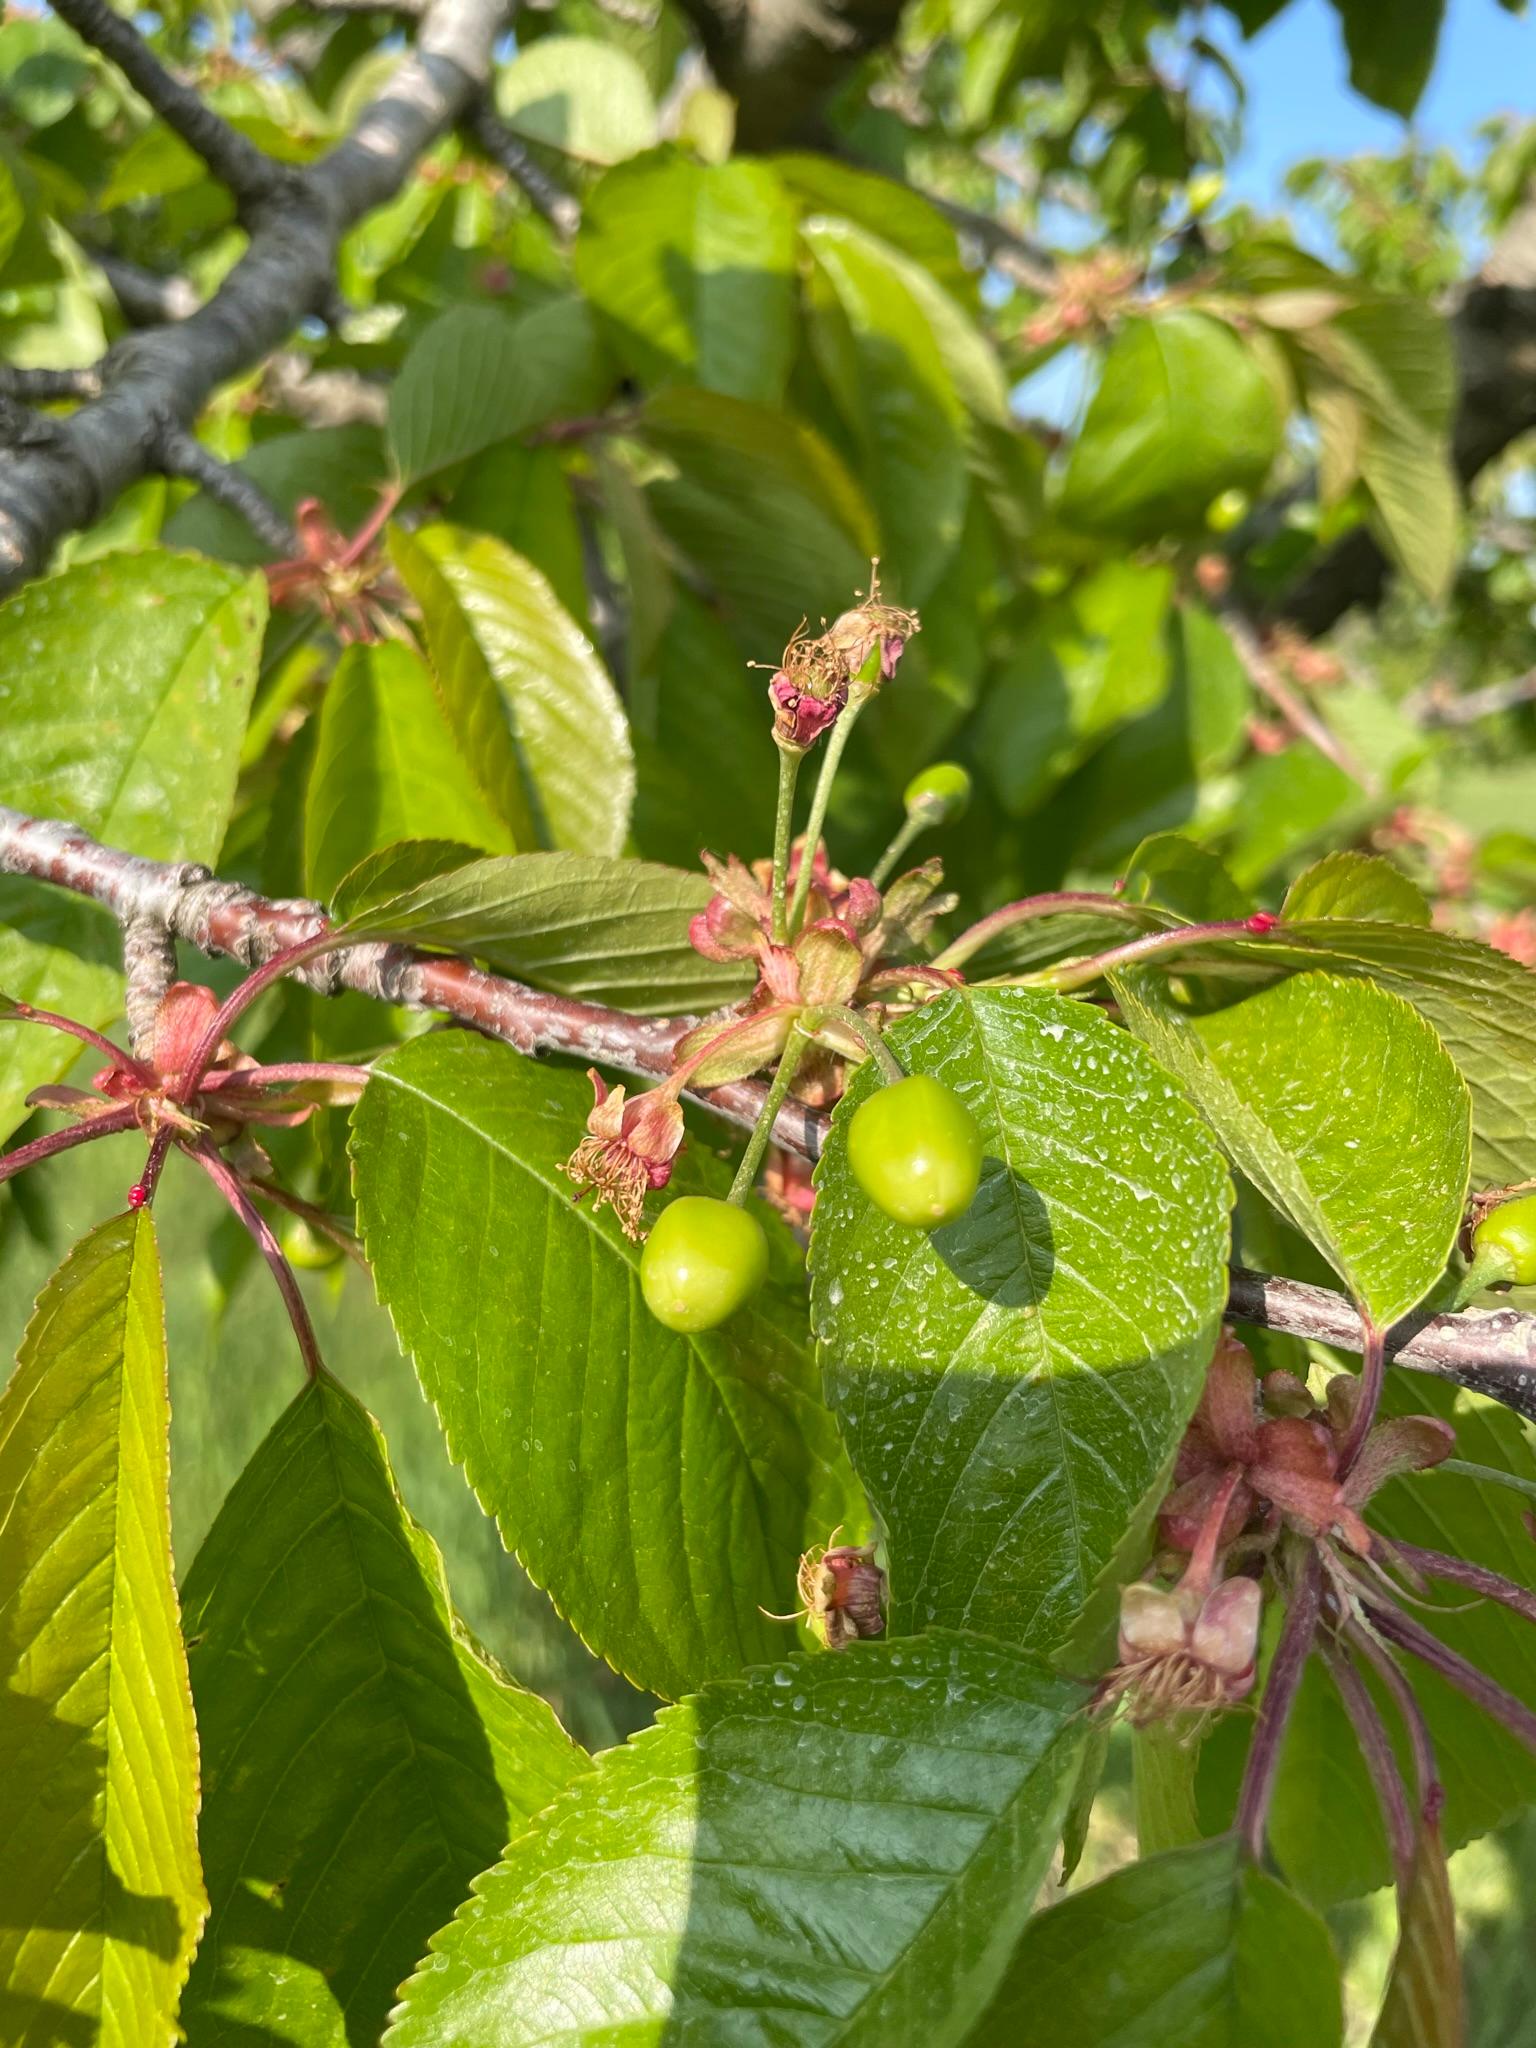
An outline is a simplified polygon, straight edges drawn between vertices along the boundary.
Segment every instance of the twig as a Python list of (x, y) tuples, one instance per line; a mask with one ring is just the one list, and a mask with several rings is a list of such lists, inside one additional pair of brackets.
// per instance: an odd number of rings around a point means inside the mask
[[(155, 436), (169, 420), (188, 427), (219, 387), (250, 372), (286, 341), (301, 320), (334, 296), (337, 251), (347, 230), (394, 195), (425, 148), (456, 121), (485, 86), (504, 0), (430, 0), (415, 42), (345, 141), (303, 171), (286, 171), (258, 213), (245, 253), (210, 300), (183, 320), (128, 338), (109, 356), (100, 397), (47, 424), (51, 438), (0, 465), (0, 593), (15, 587), (44, 568), (57, 540), (97, 519), (122, 491), (155, 468)], [(71, 9), (110, 16), (103, 0), (66, 0)]]
[(184, 276), (159, 274), (106, 249), (88, 249), (89, 260), (103, 273), (125, 319), (134, 327), (152, 327), (187, 319), (198, 310), (200, 300), (196, 288)]
[(175, 423), (166, 423), (158, 437), (158, 460), (166, 474), (197, 483), (209, 496), (241, 517), (264, 546), (281, 558), (293, 558), (301, 554), (302, 544), (297, 531), (249, 477), (232, 465), (220, 461), (185, 428)]
[(1267, 654), (1257, 633), (1239, 610), (1229, 606), (1220, 610), (1222, 622), (1254, 689), (1272, 704), (1293, 732), (1310, 742), (1319, 752), (1373, 797), (1380, 794), (1376, 777), (1358, 761), (1282, 675)]
[(131, 1047), (135, 1056), (144, 1060), (151, 1055), (159, 1008), (176, 975), (176, 942), (164, 925), (151, 916), (134, 916), (123, 924), (123, 953), (125, 977), (125, 1009)]
[(100, 393), (100, 377), (96, 368), (59, 369), (0, 366), (0, 396), (26, 404), (34, 404), (91, 398)]
[(104, 0), (53, 0), (53, 11), (86, 42), (109, 59), (149, 105), (198, 156), (244, 207), (258, 205), (280, 188), (290, 173), (209, 107), (197, 91), (174, 78), (128, 18), (116, 13)]
[[(320, 958), (299, 969), (295, 977), (325, 994), (349, 989), (386, 1002), (441, 1013), (527, 1053), (562, 1051), (655, 1080), (671, 1075), (673, 1045), (695, 1020), (643, 1018), (530, 988), (456, 960), (397, 946), (370, 944)], [(251, 968), (323, 931), (326, 914), (313, 903), (272, 901), (236, 883), (218, 881), (197, 864), (164, 864), (104, 847), (79, 829), (0, 807), (0, 870), (54, 884), (101, 903), (122, 922), (144, 915), (203, 953), (230, 956)], [(1411, 1317), (1387, 1335), (1387, 1359), (1487, 1395), (1536, 1421), (1536, 1316), (1509, 1310), (1470, 1309), (1455, 1315)], [(1232, 1268), (1226, 1317), (1359, 1352), (1363, 1343), (1360, 1319), (1346, 1298), (1320, 1287)], [(787, 1151), (815, 1160), (830, 1121), (824, 1112), (790, 1100), (776, 1120), (773, 1140)], [(697, 1099), (743, 1129), (753, 1128), (765, 1094), (762, 1083), (743, 1082), (697, 1093)]]
[(1440, 681), (1411, 696), (1403, 708), (1422, 725), (1428, 727), (1458, 727), (1468, 725), (1536, 700), (1536, 667), (1520, 676), (1461, 694), (1456, 693), (1448, 682)]
[(519, 186), (536, 210), (565, 238), (573, 234), (581, 221), (580, 203), (562, 188), (542, 169), (521, 139), (500, 119), (487, 99), (481, 98), (467, 115), (464, 126), (482, 152)]

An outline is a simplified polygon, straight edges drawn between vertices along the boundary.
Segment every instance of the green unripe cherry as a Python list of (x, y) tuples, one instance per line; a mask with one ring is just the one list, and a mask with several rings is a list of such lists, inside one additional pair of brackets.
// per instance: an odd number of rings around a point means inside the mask
[(1502, 1204), (1488, 1213), (1478, 1225), (1473, 1235), (1474, 1261), (1487, 1266), (1491, 1278), (1504, 1278), (1508, 1283), (1522, 1286), (1536, 1284), (1536, 1194), (1528, 1194)]
[(885, 1214), (903, 1225), (930, 1229), (954, 1220), (966, 1212), (978, 1189), (983, 1153), (982, 1132), (958, 1094), (929, 1075), (914, 1075), (884, 1086), (858, 1106), (847, 1131), (848, 1163), (861, 1189)]
[(713, 1328), (735, 1313), (761, 1286), (768, 1272), (768, 1247), (761, 1225), (744, 1208), (708, 1197), (683, 1196), (665, 1207), (645, 1242), (640, 1261), (641, 1289), (649, 1311), (662, 1325), (679, 1332), (695, 1332)]
[(927, 767), (910, 781), (904, 793), (904, 806), (909, 815), (921, 811), (925, 819), (934, 823), (956, 820), (963, 815), (969, 804), (972, 788), (971, 778), (965, 767), (953, 762), (939, 762)]
[(1239, 526), (1246, 517), (1250, 508), (1250, 500), (1246, 492), (1233, 488), (1222, 492), (1210, 501), (1204, 514), (1207, 530), (1221, 535), (1230, 532)]

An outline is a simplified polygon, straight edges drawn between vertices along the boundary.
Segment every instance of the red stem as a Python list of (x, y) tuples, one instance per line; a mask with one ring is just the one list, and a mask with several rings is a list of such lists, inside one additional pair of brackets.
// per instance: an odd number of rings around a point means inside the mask
[(1362, 1362), (1359, 1399), (1339, 1456), (1338, 1472), (1341, 1479), (1349, 1473), (1376, 1420), (1385, 1380), (1385, 1332), (1377, 1327), (1362, 1309), (1360, 1313), (1362, 1332)]
[(1351, 1623), (1347, 1631), (1351, 1647), (1370, 1663), (1394, 1701), (1408, 1734), (1413, 1757), (1417, 1792), (1421, 1814), (1425, 1824), (1437, 1823), (1444, 1798), (1432, 1738), (1418, 1697), (1398, 1662), (1367, 1627)]
[(341, 942), (329, 928), (278, 951), (243, 979), (221, 1005), (200, 1039), (177, 1084), (174, 1099), (185, 1106), (201, 1088), (220, 1045), (235, 1022), (265, 989), (291, 971)]
[(363, 1085), (368, 1078), (367, 1069), (353, 1064), (330, 1062), (285, 1062), (270, 1065), (212, 1071), (205, 1075), (201, 1092), (206, 1094), (228, 1089), (257, 1088), (313, 1082)]
[(1030, 985), (1046, 987), (1059, 992), (1070, 992), (1090, 984), (1114, 969), (1147, 957), (1178, 951), (1190, 945), (1220, 940), (1261, 937), (1274, 925), (1245, 918), (1181, 926), (1168, 930), (1151, 933), (1100, 953), (1028, 978)]
[(1140, 908), (1107, 893), (1086, 891), (1052, 891), (1017, 900), (983, 917), (964, 931), (935, 957), (932, 965), (942, 968), (957, 968), (984, 948), (992, 939), (1014, 926), (1044, 917), (1075, 912), (1088, 912), (1135, 923), (1141, 922)]
[(1317, 1630), (1321, 1608), (1321, 1563), (1315, 1548), (1308, 1551), (1297, 1578), (1283, 1627), (1268, 1674), (1242, 1784), (1234, 1826), (1247, 1855), (1257, 1860), (1262, 1853), (1265, 1828), (1286, 1726)]
[(1395, 1607), (1370, 1603), (1363, 1609), (1372, 1629), (1432, 1668), (1536, 1753), (1536, 1714), (1506, 1689)]
[(358, 562), (377, 538), (400, 502), (402, 491), (398, 486), (390, 486), (382, 493), (378, 504), (365, 522), (351, 538), (339, 557), (340, 565), (351, 566)]
[(239, 1180), (227, 1163), (208, 1145), (186, 1148), (188, 1155), (214, 1183), (253, 1238), (274, 1275), (301, 1350), (309, 1377), (313, 1380), (322, 1370), (322, 1361), (311, 1320), (294, 1275), (269, 1225), (247, 1196)]
[(1461, 1586), (1499, 1602), (1529, 1620), (1536, 1622), (1536, 1594), (1499, 1573), (1474, 1562), (1393, 1539), (1391, 1552), (1419, 1573)]
[(38, 1009), (28, 1004), (18, 1002), (0, 1014), (0, 1021), (31, 1022), (57, 1030), (88, 1044), (105, 1055), (112, 1065), (141, 1082), (151, 1083), (154, 1078), (150, 1070), (114, 1044), (101, 1033), (79, 1021), (48, 1010)]
[(1328, 1667), (1350, 1718), (1378, 1798), (1386, 1828), (1399, 1890), (1405, 1892), (1411, 1879), (1415, 1838), (1415, 1827), (1406, 1792), (1385, 1723), (1361, 1677), (1346, 1657), (1331, 1646), (1326, 1653)]
[(125, 1133), (138, 1127), (136, 1109), (131, 1105), (89, 1116), (80, 1122), (40, 1137), (0, 1157), (0, 1185), (43, 1160), (100, 1137)]
[(1229, 1506), (1238, 1486), (1245, 1478), (1242, 1464), (1234, 1463), (1229, 1466), (1217, 1493), (1211, 1502), (1181, 1583), (1184, 1587), (1203, 1593), (1209, 1589), (1212, 1579), (1218, 1543)]

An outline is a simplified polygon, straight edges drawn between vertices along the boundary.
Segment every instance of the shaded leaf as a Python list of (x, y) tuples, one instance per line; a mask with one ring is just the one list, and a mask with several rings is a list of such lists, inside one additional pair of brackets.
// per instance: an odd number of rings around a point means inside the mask
[(212, 1914), (182, 2005), (191, 2048), (278, 2034), (295, 2048), (377, 2036), (400, 1981), (479, 1871), (586, 1763), (543, 1702), (514, 1686), (488, 1661), (452, 1611), (438, 1549), (402, 1508), (377, 1425), (337, 1383), (322, 1374), (286, 1409), (231, 1492), (186, 1581), (185, 1611), (204, 1768), (202, 1834)]
[(149, 1216), (113, 1217), (78, 1244), (42, 1294), (0, 1406), (0, 1796), (0, 2033), (19, 2048), (79, 2042), (110, 2048), (170, 2048), (176, 2003), (207, 1908), (197, 1852), (198, 1753), (170, 1556), (166, 1358), (158, 1259)]
[(458, 304), (432, 322), (409, 351), (389, 394), (389, 435), (401, 483), (410, 485), (486, 448), (562, 416), (578, 417), (598, 409), (612, 380), (588, 308), (578, 296), (557, 297), (516, 318), (486, 305)]
[(774, 660), (801, 618), (835, 617), (867, 583), (869, 557), (878, 551), (874, 522), (856, 484), (825, 441), (791, 415), (705, 392), (677, 390), (660, 394), (648, 403), (642, 421), (643, 438), (670, 466), (648, 485), (648, 496), (662, 530), (727, 605), (744, 654)]
[(855, 1464), (887, 1531), (895, 1626), (958, 1623), (1042, 1650), (1060, 1645), (1149, 1509), (1199, 1391), (1225, 1299), (1230, 1185), (1214, 1146), (1172, 1083), (1126, 1035), (1089, 1007), (1038, 991), (981, 989), (953, 993), (898, 1024), (889, 1039), (908, 1071), (933, 1073), (959, 1092), (983, 1129), (986, 1153), (980, 1192), (965, 1217), (930, 1234), (902, 1228), (873, 1207), (854, 1182), (845, 1158), (848, 1119), (879, 1082), (873, 1061), (860, 1068), (837, 1111), (820, 1167), (811, 1262), (813, 1326), (825, 1349), (826, 1384)]
[(811, 219), (802, 232), (821, 286), (811, 294), (811, 340), (824, 377), (855, 437), (890, 567), (895, 569), (894, 595), (918, 604), (935, 585), (960, 535), (968, 490), (963, 405), (910, 273), (921, 276), (905, 257), (845, 220)]
[(1069, 593), (1048, 604), (1035, 626), (1014, 644), (987, 698), (978, 723), (983, 761), (1006, 811), (1024, 816), (1049, 790), (1085, 758), (1093, 744), (1119, 724), (1158, 705), (1170, 685), (1169, 653), (1164, 629), (1173, 590), (1170, 570), (1113, 560), (1084, 576)]
[(508, 829), (487, 803), (455, 741), (425, 665), (411, 649), (396, 640), (346, 648), (325, 691), (307, 790), (305, 826), (305, 887), (309, 894), (328, 902), (340, 882), (365, 856), (404, 840), (442, 835), (484, 852), (510, 851), (515, 843)]
[(1083, 2048), (1286, 2048), (1337, 2048), (1343, 2037), (1338, 1963), (1323, 1922), (1285, 1888), (1246, 1860), (1228, 1837), (1135, 1863), (1053, 1907), (1028, 1924), (997, 2000), (967, 2040), (967, 2048), (1055, 2048), (1063, 2039)]
[(336, 886), (328, 902), (337, 921), (347, 921), (410, 892), (422, 885), (478, 863), (481, 857), (475, 848), (453, 840), (419, 839), (391, 843), (364, 857)]
[(471, 2040), (518, 2048), (541, 2042), (654, 2044), (685, 2039), (766, 2048), (789, 2039), (812, 2048), (953, 2048), (993, 1984), (1054, 1846), (1084, 1737), (1080, 1692), (998, 1645), (941, 1632), (904, 1645), (861, 1645), (849, 1655), (795, 1657), (674, 1707), (622, 1750), (610, 1751), (481, 1882), (408, 1985), (388, 2038), (389, 2048), (439, 2048)]
[(577, 280), (601, 318), (615, 354), (627, 370), (648, 383), (679, 382), (770, 405), (782, 397), (796, 339), (795, 211), (772, 169), (750, 158), (709, 166), (667, 150), (630, 160), (604, 177), (587, 200), (573, 258)]
[(551, 845), (593, 853), (616, 853), (624, 843), (633, 793), (633, 767), (626, 720), (611, 681), (591, 645), (556, 600), (541, 572), (493, 537), (439, 523), (410, 533), (392, 526), (389, 543), (395, 564), (421, 608), (425, 642), (454, 739), (480, 780), (482, 790), (522, 851)]
[(1368, 0), (1332, 0), (1343, 29), (1349, 60), (1350, 83), (1363, 97), (1407, 120), (1414, 112), (1432, 70), (1444, 13), (1444, 0), (1410, 0), (1393, 10), (1390, 34), (1383, 35), (1381, 16)]
[[(277, 434), (253, 445), (234, 467), (259, 488), (278, 510), (290, 516), (303, 498), (319, 498), (334, 526), (345, 533), (357, 529), (373, 510), (388, 470), (383, 435), (375, 424), (360, 422)], [(241, 515), (200, 491), (173, 510), (165, 523), (163, 537), (169, 545), (191, 548), (236, 564), (254, 565), (274, 560), (274, 551), (261, 542)]]
[(1282, 421), (1274, 390), (1255, 356), (1227, 325), (1200, 312), (1187, 310), (1128, 320), (1108, 350), (1099, 384), (1061, 482), (1060, 513), (1070, 525), (1133, 539), (1201, 528), (1210, 501), (1227, 489), (1255, 490), (1263, 481), (1280, 447)]
[(693, 950), (687, 939), (690, 918), (704, 908), (712, 892), (706, 877), (650, 863), (550, 852), (479, 861), (413, 884), (401, 895), (376, 900), (350, 921), (353, 934), (469, 954), (534, 985), (652, 1015), (707, 1009), (748, 994), (752, 975), (741, 963), (711, 963)]
[(1328, 1260), (1364, 1311), (1385, 1330), (1420, 1302), (1444, 1271), (1460, 1225), (1468, 1186), (1471, 1106), (1465, 1084), (1437, 1035), (1402, 998), (1370, 985), (1316, 973), (1298, 975), (1220, 1011), (1195, 1016), (1177, 1009), (1161, 977), (1143, 969), (1112, 978), (1126, 1023), (1186, 1085), (1236, 1166)]
[[(561, 1166), (581, 1135), (593, 1095), (582, 1075), (539, 1067), (498, 1044), (449, 1033), (412, 1042), (381, 1061), (354, 1115), (352, 1146), (360, 1216), (378, 1289), (471, 1484), (506, 1541), (583, 1637), (625, 1674), (667, 1697), (771, 1655), (782, 1639), (758, 1609), (786, 1604), (801, 1550), (862, 1514), (805, 1348), (796, 1259), (783, 1226), (772, 1227), (777, 1278), (721, 1330), (688, 1338), (662, 1329), (640, 1303), (637, 1253), (608, 1212), (577, 1205)], [(724, 1193), (724, 1171), (691, 1147), (673, 1178), (678, 1191)]]

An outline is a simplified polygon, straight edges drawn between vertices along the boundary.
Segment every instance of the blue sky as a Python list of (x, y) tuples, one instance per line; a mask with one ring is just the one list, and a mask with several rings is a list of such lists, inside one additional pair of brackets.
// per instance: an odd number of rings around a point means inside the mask
[[(1269, 26), (1245, 46), (1226, 15), (1213, 13), (1221, 43), (1232, 51), (1249, 90), (1244, 149), (1230, 177), (1235, 193), (1263, 206), (1278, 202), (1284, 170), (1301, 158), (1394, 148), (1404, 134), (1403, 124), (1351, 92), (1337, 16), (1326, 0), (1293, 0)], [(1449, 0), (1434, 72), (1414, 121), (1419, 134), (1434, 142), (1461, 140), (1486, 116), (1508, 110), (1536, 116), (1536, 15), (1511, 16), (1493, 0)], [(1391, 16), (1392, 0), (1376, 0), (1385, 21)]]

